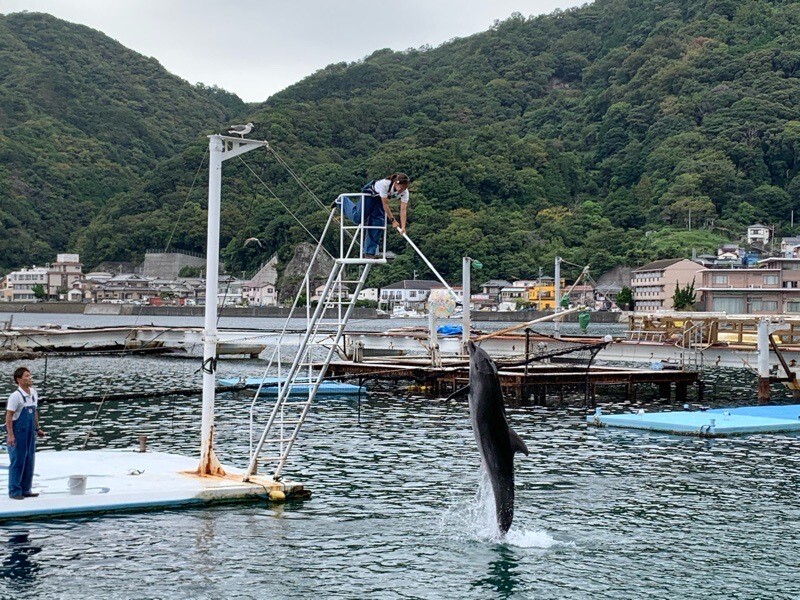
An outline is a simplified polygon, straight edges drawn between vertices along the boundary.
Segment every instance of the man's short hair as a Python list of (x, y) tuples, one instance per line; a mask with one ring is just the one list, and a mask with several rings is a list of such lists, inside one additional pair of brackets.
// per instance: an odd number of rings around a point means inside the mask
[(26, 372), (30, 373), (30, 370), (26, 367), (23, 366), (16, 368), (13, 374), (14, 382), (18, 384), (19, 380)]

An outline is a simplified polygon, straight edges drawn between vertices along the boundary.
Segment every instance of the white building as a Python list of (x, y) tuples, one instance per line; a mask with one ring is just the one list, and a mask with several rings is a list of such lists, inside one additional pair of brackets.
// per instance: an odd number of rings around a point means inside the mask
[(221, 275), (218, 280), (218, 306), (238, 306), (243, 304), (243, 281), (228, 275)]
[(771, 238), (771, 228), (761, 224), (755, 224), (747, 227), (747, 240), (748, 244), (758, 243), (765, 247), (769, 242)]
[(358, 300), (366, 300), (371, 301), (378, 302), (379, 296), (379, 292), (378, 288), (363, 288), (359, 293)]
[(781, 242), (780, 249), (781, 256), (785, 258), (800, 258), (800, 237), (784, 237)]
[(46, 297), (47, 293), (48, 283), (48, 269), (44, 267), (35, 267), (29, 268), (23, 268), (17, 271), (13, 271), (6, 276), (6, 291), (3, 296), (3, 300), (14, 301), (32, 301), (36, 300), (36, 296), (33, 290), (34, 286), (40, 285)]
[(407, 310), (423, 309), (426, 301), (431, 289), (439, 288), (443, 287), (441, 283), (437, 281), (425, 280), (404, 280), (388, 285), (381, 289), (380, 303), (387, 306), (391, 310), (397, 307), (401, 307)]
[(522, 279), (524, 280), (519, 280), (513, 281), (510, 287), (523, 288), (527, 289), (538, 285), (537, 280), (526, 280)]

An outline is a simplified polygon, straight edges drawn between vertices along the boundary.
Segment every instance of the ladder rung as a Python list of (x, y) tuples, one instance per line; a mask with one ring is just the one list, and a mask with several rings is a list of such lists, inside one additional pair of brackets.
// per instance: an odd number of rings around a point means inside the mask
[(264, 443), (278, 443), (294, 441), (297, 438), (291, 437), (289, 438), (274, 438), (266, 439), (265, 438)]
[(268, 462), (273, 462), (282, 460), (285, 458), (285, 454), (284, 456), (268, 457), (261, 457), (259, 461), (263, 463)]

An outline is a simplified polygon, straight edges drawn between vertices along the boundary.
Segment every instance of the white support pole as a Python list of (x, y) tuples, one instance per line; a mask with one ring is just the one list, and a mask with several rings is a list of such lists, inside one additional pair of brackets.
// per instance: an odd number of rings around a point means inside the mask
[(431, 363), (431, 367), (435, 367), (439, 366), (437, 357), (438, 353), (438, 338), (436, 328), (436, 317), (431, 309), (429, 308), (428, 316), (429, 334), (429, 343)]
[(757, 396), (759, 404), (763, 404), (769, 402), (770, 396), (770, 371), (769, 367), (770, 349), (769, 337), (771, 332), (770, 327), (770, 321), (766, 316), (759, 319), (757, 326), (757, 345), (758, 387)]
[(463, 295), (462, 308), (462, 352), (466, 355), (468, 352), (468, 343), (470, 339), (471, 319), (470, 309), (471, 291), (471, 265), (472, 259), (469, 257), (462, 257), (462, 291)]
[(203, 381), (200, 462), (198, 468), (198, 475), (225, 475), (223, 470), (213, 451), (213, 434), (214, 420), (216, 356), (217, 352), (218, 334), (216, 322), (219, 266), (219, 245), (221, 192), (222, 182), (222, 163), (226, 160), (255, 149), (268, 146), (267, 142), (219, 135), (209, 135), (209, 173), (206, 260), (206, 290), (203, 341)]
[(769, 363), (770, 353), (769, 332), (769, 318), (763, 317), (759, 319), (757, 326), (757, 347), (758, 357), (757, 361), (758, 369), (758, 374), (760, 378), (768, 378), (770, 374)]
[(208, 196), (207, 241), (206, 249), (207, 257), (205, 311), (203, 342), (203, 391), (200, 464), (198, 470), (200, 475), (219, 474), (222, 470), (213, 450), (213, 437), (215, 390), (215, 366), (218, 335), (216, 322), (219, 261), (219, 241), (223, 142), (219, 136), (209, 136), (209, 181)]
[[(560, 287), (560, 280), (561, 270), (560, 268), (562, 260), (561, 256), (556, 256), (555, 261), (554, 284), (555, 305), (554, 314), (558, 315), (561, 312), (560, 297), (561, 292)], [(554, 318), (554, 338), (560, 338), (560, 318)]]

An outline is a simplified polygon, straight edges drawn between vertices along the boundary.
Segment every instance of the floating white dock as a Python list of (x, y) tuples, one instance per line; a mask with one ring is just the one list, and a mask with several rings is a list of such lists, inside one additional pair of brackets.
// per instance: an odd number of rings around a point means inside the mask
[[(198, 476), (195, 472), (198, 465), (198, 458), (165, 453), (106, 450), (91, 451), (37, 451), (33, 491), (40, 493), (38, 497), (14, 500), (7, 497), (9, 454), (0, 454), (0, 520), (6, 520), (64, 516), (78, 514), (155, 509), (206, 503), (300, 498), (310, 495), (300, 485), (284, 480), (277, 482), (265, 477), (252, 477), (250, 482), (243, 482), (240, 470), (224, 466), (226, 476)], [(70, 476), (86, 475), (85, 494), (77, 495), (70, 492)]]
[(750, 406), (734, 408), (724, 408), (702, 411), (678, 411), (649, 413), (642, 410), (636, 413), (604, 415), (598, 411), (595, 415), (588, 416), (587, 421), (591, 424), (602, 426), (642, 429), (661, 432), (715, 437), (753, 433), (771, 433), (800, 431), (800, 405), (783, 405), (781, 406)]

